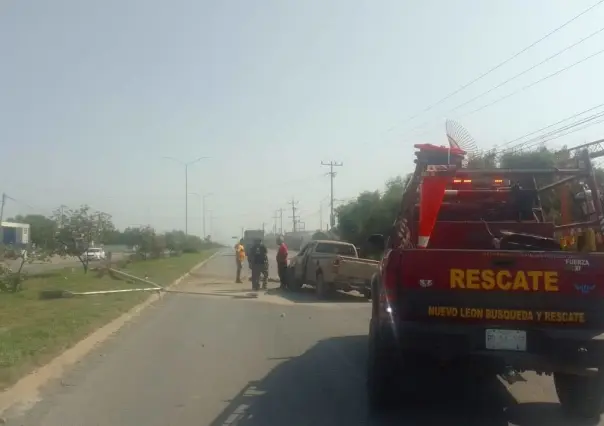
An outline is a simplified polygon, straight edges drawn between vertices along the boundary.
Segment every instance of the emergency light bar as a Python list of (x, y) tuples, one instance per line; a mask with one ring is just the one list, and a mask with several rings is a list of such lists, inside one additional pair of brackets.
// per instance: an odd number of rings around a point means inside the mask
[(452, 179), (452, 183), (454, 187), (459, 188), (465, 187), (465, 185), (470, 185), (474, 188), (484, 188), (503, 187), (510, 186), (510, 180), (508, 179), (494, 178), (496, 179), (486, 178), (475, 178), (473, 179), (457, 177)]

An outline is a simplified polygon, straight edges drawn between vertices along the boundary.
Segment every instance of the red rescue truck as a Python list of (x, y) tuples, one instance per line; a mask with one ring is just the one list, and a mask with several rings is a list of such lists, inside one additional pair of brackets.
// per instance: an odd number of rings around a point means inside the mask
[(599, 252), (563, 252), (554, 234), (561, 229), (548, 220), (540, 199), (561, 184), (577, 179), (591, 190), (593, 203), (579, 223), (566, 224), (563, 228), (600, 228), (603, 219), (600, 198), (588, 152), (579, 153), (573, 168), (518, 170), (461, 168), (465, 152), (455, 148), (418, 145), (416, 169), (402, 198), (401, 210), (389, 235), (373, 235), (370, 242), (384, 251), (379, 270), (372, 279), (373, 306), (369, 334), (367, 389), (371, 408), (378, 409), (399, 401), (405, 390), (413, 391), (418, 373), (437, 366), (465, 363), (488, 374), (530, 371), (553, 376), (561, 406), (571, 414), (587, 418), (599, 415), (604, 393), (604, 258)]

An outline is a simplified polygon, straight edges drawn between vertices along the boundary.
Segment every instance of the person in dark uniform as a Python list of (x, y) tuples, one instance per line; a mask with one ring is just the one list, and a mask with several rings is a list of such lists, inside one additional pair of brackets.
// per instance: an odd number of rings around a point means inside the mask
[(253, 244), (249, 251), (250, 251), (248, 259), (250, 264), (252, 279), (252, 286), (253, 290), (258, 290), (260, 285), (260, 275), (264, 275), (263, 282), (263, 287), (265, 290), (267, 286), (268, 258), (268, 252), (266, 247), (259, 238), (254, 240)]

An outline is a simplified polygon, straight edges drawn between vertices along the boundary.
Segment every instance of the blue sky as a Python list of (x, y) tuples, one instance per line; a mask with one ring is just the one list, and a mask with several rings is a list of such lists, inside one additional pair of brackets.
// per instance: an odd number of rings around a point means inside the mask
[[(0, 189), (19, 201), (7, 204), (7, 214), (47, 212), (60, 205), (76, 206), (83, 203), (112, 214), (118, 227), (149, 222), (160, 230), (184, 227), (184, 171), (180, 165), (162, 158), (169, 155), (186, 161), (202, 156), (212, 157), (189, 168), (189, 192), (215, 194), (206, 200), (213, 217), (206, 226), (217, 239), (227, 239), (244, 227), (272, 226), (272, 215), (295, 196), (307, 229), (318, 227), (320, 202), (329, 194), (329, 180), (320, 161), (343, 161), (335, 181), (336, 197), (344, 200), (364, 190), (380, 189), (388, 178), (411, 171), (414, 142), (445, 143), (444, 118), (457, 119), (485, 149), (604, 102), (603, 54), (474, 114), (469, 112), (604, 48), (604, 32), (453, 113), (448, 111), (599, 29), (604, 21), (603, 4), (445, 102), (409, 121), (414, 115), (567, 21), (598, 0), (535, 0), (531, 1), (437, 0), (304, 0), (207, 1), (163, 0), (57, 0), (53, 1), (7, 0), (0, 7)], [(553, 146), (572, 145), (602, 137), (604, 127), (596, 125), (549, 143)], [(200, 199), (193, 194), (189, 199), (189, 232), (201, 234)], [(285, 225), (291, 228), (290, 212), (285, 213)], [(325, 203), (323, 224), (328, 220)]]

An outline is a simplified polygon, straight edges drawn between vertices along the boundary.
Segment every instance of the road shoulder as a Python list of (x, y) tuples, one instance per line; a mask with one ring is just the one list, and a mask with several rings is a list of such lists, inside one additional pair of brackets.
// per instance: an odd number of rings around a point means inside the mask
[[(48, 363), (22, 378), (17, 383), (0, 393), (0, 418), (5, 411), (17, 405), (29, 406), (37, 401), (40, 388), (49, 381), (61, 377), (66, 368), (76, 363), (89, 353), (94, 348), (101, 344), (137, 316), (144, 310), (162, 298), (166, 293), (153, 293), (145, 301), (133, 307), (129, 311), (94, 331), (86, 337), (56, 357)], [(169, 288), (177, 286), (193, 272), (202, 267), (221, 253), (218, 251), (209, 257), (203, 260), (170, 284)]]

